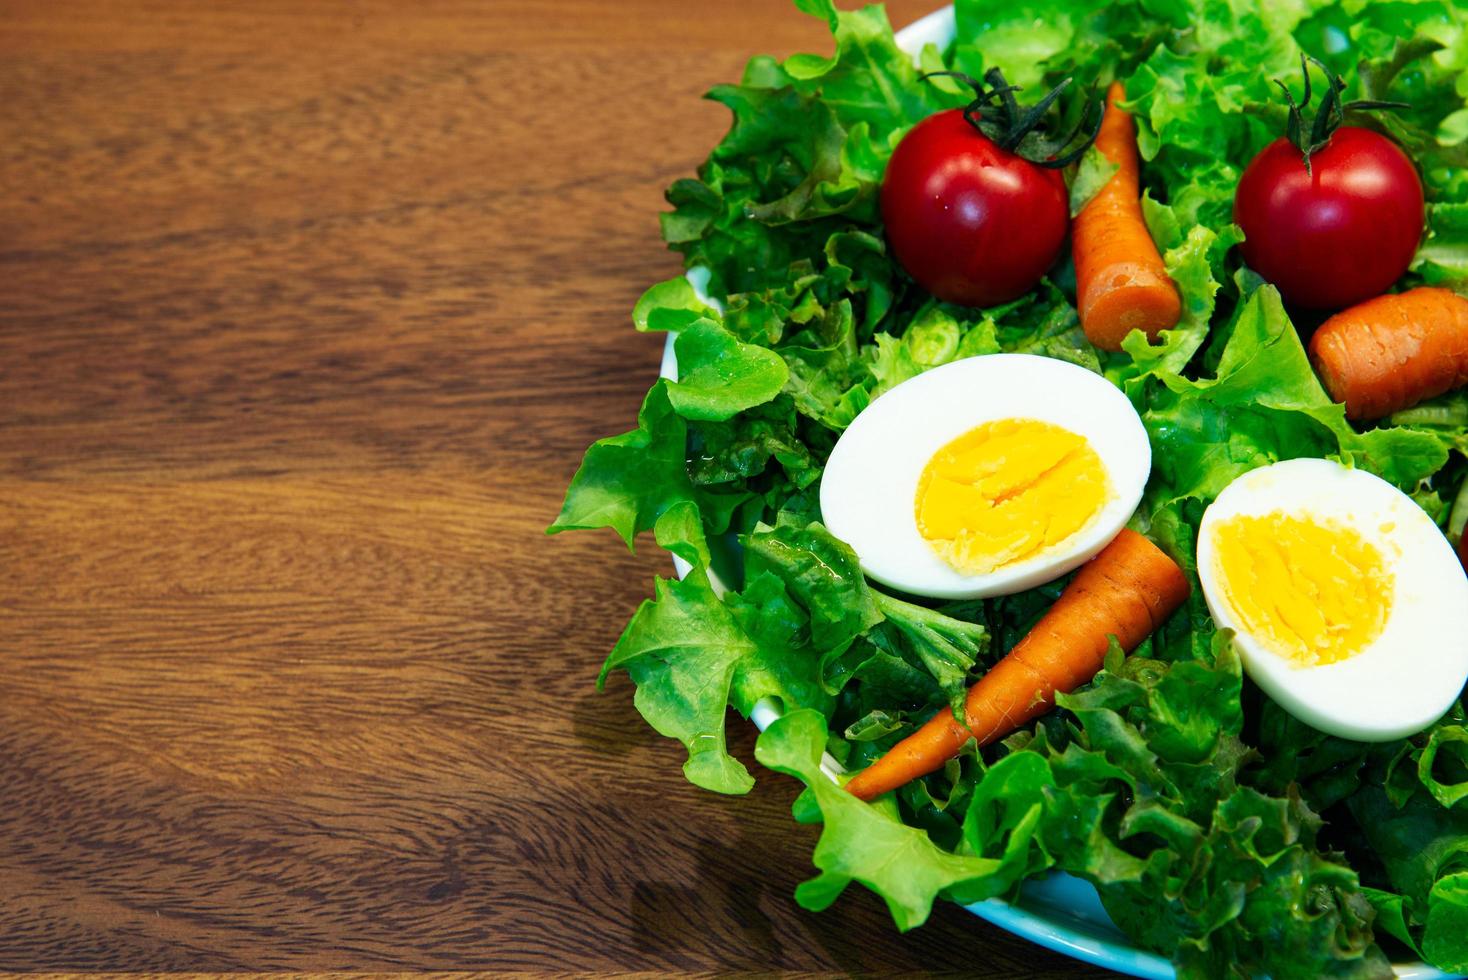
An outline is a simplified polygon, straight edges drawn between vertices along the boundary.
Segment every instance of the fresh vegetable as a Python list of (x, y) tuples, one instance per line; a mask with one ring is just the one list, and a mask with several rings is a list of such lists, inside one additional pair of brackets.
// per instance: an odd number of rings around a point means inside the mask
[(1404, 106), (1400, 103), (1361, 100), (1342, 103), (1345, 80), (1322, 65), (1328, 80), (1327, 92), (1311, 125), (1301, 115), (1311, 100), (1310, 74), (1303, 58), (1304, 94), (1298, 105), (1285, 87), (1290, 104), (1290, 136), (1276, 139), (1253, 159), (1239, 181), (1234, 218), (1245, 234), (1242, 251), (1247, 264), (1279, 289), (1287, 302), (1309, 309), (1336, 310), (1384, 292), (1408, 270), (1423, 234), (1424, 191), (1415, 166), (1399, 146), (1387, 137), (1366, 128), (1340, 125), (1345, 111)]
[(1117, 169), (1076, 216), (1073, 237), (1079, 316), (1088, 340), (1102, 350), (1120, 351), (1122, 341), (1134, 330), (1141, 330), (1150, 340), (1178, 323), (1182, 310), (1178, 289), (1169, 275), (1144, 220), (1139, 198), (1140, 166), (1134, 121), (1118, 104), (1125, 98), (1125, 88), (1117, 81), (1108, 90), (1103, 121), (1095, 144), (1100, 153)]
[(1466, 572), (1468, 572), (1468, 529), (1460, 533), (1459, 538), (1458, 551), (1461, 563), (1462, 563)]
[(1444, 288), (1420, 287), (1403, 293), (1383, 296), (1363, 302), (1328, 319), (1312, 336), (1309, 347), (1311, 359), (1332, 398), (1345, 404), (1348, 417), (1359, 420), (1376, 420), (1468, 384), (1468, 300)]
[[(1199, 521), (1207, 507), (1238, 475), (1286, 459), (1331, 457), (1389, 480), (1439, 523), (1468, 519), (1468, 508), (1451, 506), (1468, 471), (1468, 390), (1441, 396), (1361, 430), (1323, 390), (1277, 291), (1241, 265), (1231, 208), (1243, 166), (1279, 133), (1270, 79), (1296, 71), (1301, 48), (1318, 51), (1368, 99), (1404, 98), (1413, 105), (1374, 120), (1418, 165), (1429, 204), (1426, 239), (1398, 289), (1468, 279), (1468, 105), (1458, 84), (1468, 66), (1468, 13), (1459, 4), (1321, 0), (1309, 4), (957, 0), (957, 43), (922, 53), (900, 51), (880, 7), (841, 12), (822, 0), (799, 0), (832, 27), (834, 51), (752, 61), (741, 78), (710, 93), (734, 123), (697, 172), (673, 184), (662, 230), (720, 307), (701, 301), (681, 277), (652, 287), (633, 311), (637, 328), (677, 334), (680, 381), (656, 383), (632, 431), (593, 446), (572, 484), (556, 526), (647, 532), (693, 567), (635, 614), (612, 664), (636, 673), (636, 708), (689, 751), (688, 778), (725, 793), (774, 777), (735, 758), (724, 738), (728, 710), (747, 716), (761, 701), (786, 713), (760, 737), (754, 758), (813, 787), (795, 803), (798, 819), (824, 822), (813, 860), (820, 873), (795, 892), (802, 906), (825, 908), (854, 880), (882, 896), (902, 929), (922, 923), (935, 898), (977, 902), (1054, 869), (1085, 878), (1129, 941), (1169, 957), (1182, 977), (1387, 977), (1390, 957), (1468, 971), (1463, 876), (1468, 867), (1463, 699), (1422, 734), (1373, 746), (1324, 735), (1297, 721), (1243, 677), (1231, 637), (1217, 630), (1200, 591), (1130, 656), (1110, 655), (1101, 673), (1027, 726), (867, 805), (828, 780), (823, 755), (858, 771), (942, 709), (961, 709), (970, 683), (1020, 640), (1060, 594), (1063, 581), (981, 601), (910, 601), (864, 579), (853, 551), (823, 527), (818, 491), (837, 435), (903, 380), (974, 353), (1021, 352), (1072, 361), (1123, 390), (1151, 439), (1153, 471), (1132, 524), (1173, 556), (1194, 581)], [(1137, 333), (1112, 354), (1085, 340), (1065, 255), (1036, 288), (1005, 305), (979, 310), (938, 302), (893, 260), (879, 213), (879, 186), (893, 147), (924, 118), (973, 100), (943, 69), (980, 76), (993, 67), (1035, 92), (1066, 79), (1124, 78), (1142, 160), (1143, 216), (1182, 299), (1182, 319), (1150, 345)], [(1110, 177), (1110, 163), (1094, 149), (1082, 157), (1070, 200), (1076, 210)]]
[(1060, 253), (1069, 223), (1067, 188), (1058, 168), (1077, 156), (1085, 144), (1067, 151), (1075, 136), (1047, 141), (1040, 136), (1044, 112), (1070, 83), (1067, 79), (1028, 112), (1020, 107), (1001, 72), (993, 69), (983, 83), (962, 76), (974, 88), (975, 98), (966, 108), (937, 113), (914, 126), (893, 152), (881, 185), (881, 211), (888, 242), (896, 259), (915, 280), (940, 299), (968, 306), (990, 306), (1009, 301), (1033, 289)]
[(1100, 670), (1112, 640), (1130, 653), (1182, 605), (1190, 590), (1188, 580), (1176, 563), (1141, 534), (1125, 529), (1080, 571), (1032, 631), (971, 688), (966, 699), (962, 724), (950, 711), (940, 710), (930, 721), (852, 779), (845, 788), (867, 801), (940, 768), (972, 737), (982, 747), (1051, 709), (1057, 693), (1068, 693), (1088, 681)]

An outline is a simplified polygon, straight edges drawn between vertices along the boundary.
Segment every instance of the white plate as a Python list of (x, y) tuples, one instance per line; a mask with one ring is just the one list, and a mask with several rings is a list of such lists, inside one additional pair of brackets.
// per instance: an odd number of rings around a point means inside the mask
[[(1024, 883), (1015, 902), (993, 899), (964, 907), (994, 925), (1045, 947), (1095, 965), (1148, 980), (1173, 980), (1177, 976), (1169, 960), (1137, 947), (1110, 921), (1092, 884), (1064, 873), (1054, 873)], [(926, 43), (947, 47), (956, 31), (953, 7), (948, 6), (924, 17), (895, 34), (898, 45), (916, 59)], [(1456, 977), (1419, 962), (1393, 964), (1396, 975), (1404, 980), (1452, 980)], [(775, 704), (767, 699), (756, 705), (750, 719), (762, 731), (780, 716)], [(687, 276), (704, 303), (718, 307), (705, 293), (709, 278), (706, 269), (691, 269)], [(676, 381), (677, 367), (671, 334), (666, 343), (660, 374)], [(842, 767), (827, 755), (822, 766), (833, 779)], [(674, 564), (681, 579), (690, 567), (675, 555)]]

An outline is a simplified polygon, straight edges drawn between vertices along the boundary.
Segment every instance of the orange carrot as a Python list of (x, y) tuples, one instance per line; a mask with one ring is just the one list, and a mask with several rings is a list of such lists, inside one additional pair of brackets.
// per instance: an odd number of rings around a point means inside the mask
[(1140, 204), (1139, 162), (1134, 121), (1116, 105), (1125, 95), (1121, 82), (1113, 82), (1107, 94), (1107, 104), (1095, 147), (1119, 169), (1074, 218), (1072, 233), (1072, 249), (1076, 272), (1079, 314), (1084, 331), (1094, 346), (1119, 352), (1122, 340), (1134, 329), (1141, 329), (1150, 338), (1176, 325), (1181, 315), (1181, 299), (1145, 224)]
[(1378, 296), (1334, 315), (1318, 328), (1309, 345), (1311, 360), (1334, 401), (1345, 402), (1348, 417), (1358, 420), (1376, 420), (1468, 383), (1468, 300), (1443, 288), (1420, 287), (1401, 294)]
[(1179, 607), (1191, 588), (1180, 567), (1141, 534), (1125, 529), (1084, 567), (1032, 631), (969, 690), (965, 704), (965, 726), (946, 708), (846, 784), (849, 791), (867, 801), (941, 767), (972, 737), (987, 745), (1050, 709), (1058, 692), (1069, 692), (1090, 680), (1102, 666), (1111, 635), (1130, 653)]

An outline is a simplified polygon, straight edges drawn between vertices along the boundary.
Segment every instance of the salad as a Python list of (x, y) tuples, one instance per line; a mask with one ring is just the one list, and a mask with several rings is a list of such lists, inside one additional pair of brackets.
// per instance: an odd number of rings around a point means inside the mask
[(795, 0), (831, 26), (834, 54), (752, 59), (741, 80), (708, 93), (733, 112), (733, 126), (696, 174), (669, 187), (662, 234), (694, 272), (649, 288), (632, 312), (636, 329), (672, 334), (678, 376), (652, 385), (633, 429), (590, 447), (551, 530), (610, 527), (629, 545), (645, 530), (691, 569), (682, 579), (657, 580), (602, 668), (629, 672), (644, 719), (687, 747), (686, 778), (715, 793), (747, 793), (755, 776), (725, 747), (727, 716), (776, 707), (755, 759), (806, 784), (793, 816), (824, 825), (799, 903), (825, 909), (855, 880), (883, 897), (901, 930), (921, 925), (938, 897), (966, 903), (1013, 894), (1023, 880), (1059, 869), (1093, 882), (1109, 915), (1137, 944), (1172, 957), (1180, 976), (1390, 976), (1390, 960), (1417, 957), (1445, 970), (1468, 971), (1468, 549), (1457, 564), (1468, 514), (1468, 266), (1468, 14), (1449, 2), (1205, 0), (958, 0), (956, 42), (913, 59), (898, 48), (882, 7), (840, 12), (829, 0)]

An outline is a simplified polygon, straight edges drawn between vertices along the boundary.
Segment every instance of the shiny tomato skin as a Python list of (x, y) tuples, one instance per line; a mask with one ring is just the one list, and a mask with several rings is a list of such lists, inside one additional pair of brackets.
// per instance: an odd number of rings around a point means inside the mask
[(1356, 127), (1341, 127), (1311, 158), (1311, 170), (1307, 173), (1300, 150), (1281, 137), (1258, 154), (1244, 172), (1236, 192), (1234, 215), (1246, 238), (1241, 247), (1245, 263), (1278, 288), (1287, 302), (1308, 309), (1338, 310), (1383, 293), (1407, 270), (1421, 239), (1424, 225), (1423, 187), (1413, 163), (1393, 141), (1377, 133)]
[(1459, 556), (1466, 572), (1468, 572), (1468, 527), (1465, 527), (1459, 542)]
[(1002, 149), (974, 129), (957, 109), (936, 113), (916, 125), (895, 148), (881, 188), (880, 205), (888, 242), (896, 259), (915, 280), (939, 299), (967, 306), (991, 306), (1017, 298), (1032, 289), (1056, 259), (1064, 243), (1069, 221), (1067, 188), (1059, 171), (1038, 166)]

